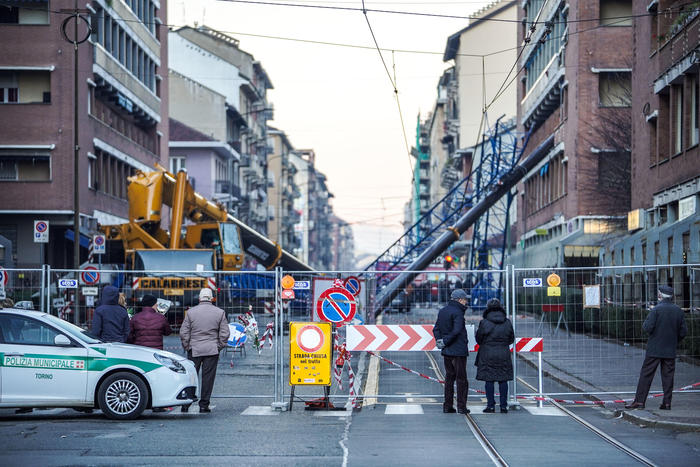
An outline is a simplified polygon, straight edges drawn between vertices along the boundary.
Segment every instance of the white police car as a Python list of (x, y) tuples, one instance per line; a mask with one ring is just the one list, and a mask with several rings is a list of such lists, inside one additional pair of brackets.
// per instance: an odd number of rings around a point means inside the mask
[(197, 374), (192, 362), (173, 353), (129, 344), (105, 343), (91, 337), (79, 327), (53, 316), (41, 312), (12, 309), (0, 309), (0, 407), (19, 408), (52, 407), (99, 408), (110, 419), (135, 419), (146, 409), (189, 404), (194, 402), (198, 386)]

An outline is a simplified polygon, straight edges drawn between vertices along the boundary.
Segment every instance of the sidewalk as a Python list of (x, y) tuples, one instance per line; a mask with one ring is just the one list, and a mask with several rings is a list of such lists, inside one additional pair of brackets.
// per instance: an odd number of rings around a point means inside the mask
[[(576, 392), (634, 392), (645, 353), (643, 349), (603, 339), (573, 333), (569, 336), (562, 328), (551, 335), (549, 327), (545, 326), (539, 335), (544, 338), (543, 367), (544, 375)], [(680, 393), (673, 394), (672, 410), (659, 410), (662, 397), (651, 397), (647, 400), (645, 409), (627, 410), (622, 403), (606, 404), (605, 408), (640, 426), (669, 428), (681, 431), (700, 431), (700, 393)], [(700, 367), (677, 359), (674, 386), (674, 390), (700, 381)], [(538, 322), (535, 318), (519, 315), (516, 324), (516, 336), (537, 337)], [(537, 353), (519, 353), (518, 374), (532, 375), (537, 366)], [(595, 394), (589, 398), (604, 401), (634, 398), (633, 394)], [(660, 375), (657, 370), (651, 389), (650, 397), (656, 391), (661, 391)], [(558, 396), (555, 398), (583, 400), (584, 396)], [(546, 384), (543, 391), (548, 392)]]

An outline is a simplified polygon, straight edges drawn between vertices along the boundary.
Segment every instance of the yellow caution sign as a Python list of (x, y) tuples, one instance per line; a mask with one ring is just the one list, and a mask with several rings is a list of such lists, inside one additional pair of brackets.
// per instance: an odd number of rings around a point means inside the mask
[(290, 275), (285, 275), (281, 280), (281, 284), (284, 290), (285, 289), (292, 289), (294, 286), (295, 282), (294, 278)]
[(331, 385), (332, 333), (332, 323), (322, 322), (291, 322), (289, 335), (290, 347), (290, 362), (289, 385)]
[(557, 287), (559, 286), (561, 282), (561, 278), (555, 273), (551, 273), (547, 278), (547, 282), (550, 287)]
[(548, 287), (547, 290), (547, 295), (551, 297), (551, 296), (555, 296), (557, 297), (561, 296), (561, 288), (559, 287)]

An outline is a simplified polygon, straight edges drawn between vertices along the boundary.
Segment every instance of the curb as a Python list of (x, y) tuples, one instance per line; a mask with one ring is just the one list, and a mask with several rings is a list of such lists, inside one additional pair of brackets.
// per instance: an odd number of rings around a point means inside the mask
[[(621, 416), (625, 420), (641, 427), (664, 428), (681, 432), (700, 432), (700, 424), (685, 422), (677, 422), (658, 419), (654, 419), (638, 415), (627, 410), (617, 409), (604, 409), (608, 412), (617, 417)], [(543, 369), (543, 376), (549, 377), (558, 383), (575, 391), (586, 392), (583, 388), (578, 387), (575, 383), (556, 374), (550, 369)], [(537, 363), (519, 355), (525, 363), (537, 369)], [(603, 400), (593, 395), (586, 395), (592, 399), (600, 401)], [(551, 365), (543, 359), (543, 364)]]
[(641, 427), (660, 428), (667, 428), (675, 431), (688, 432), (700, 432), (700, 424), (681, 422), (676, 422), (650, 418), (638, 415), (628, 410), (618, 409), (614, 411), (615, 416), (622, 416), (622, 418)]

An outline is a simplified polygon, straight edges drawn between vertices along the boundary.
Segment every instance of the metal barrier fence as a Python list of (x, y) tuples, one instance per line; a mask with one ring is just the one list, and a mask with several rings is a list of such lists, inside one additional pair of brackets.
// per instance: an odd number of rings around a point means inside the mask
[[(178, 330), (186, 309), (197, 303), (200, 288), (213, 288), (218, 305), (226, 311), (230, 322), (243, 322), (238, 317), (250, 312), (257, 322), (259, 341), (266, 332), (274, 335), (275, 345), (256, 355), (253, 334), (249, 334), (247, 355), (228, 353), (224, 357), (242, 368), (253, 368), (256, 376), (271, 381), (253, 393), (233, 369), (234, 383), (214, 397), (263, 397), (273, 399), (275, 404), (284, 404), (290, 398), (288, 322), (293, 321), (317, 321), (323, 292), (334, 285), (349, 286), (357, 307), (353, 324), (404, 325), (432, 327), (439, 311), (455, 288), (464, 288), (470, 296), (470, 307), (465, 316), (467, 324), (477, 328), (487, 299), (500, 297), (515, 327), (516, 337), (544, 337), (543, 365), (550, 378), (544, 379), (543, 393), (549, 395), (571, 393), (600, 394), (622, 394), (634, 392), (644, 354), (647, 337), (640, 327), (656, 300), (656, 290), (661, 283), (673, 286), (674, 300), (685, 312), (688, 334), (679, 347), (675, 387), (700, 382), (700, 265), (662, 265), (658, 266), (540, 269), (512, 268), (484, 271), (448, 270), (423, 271), (383, 309), (378, 309), (374, 299), (378, 291), (398, 273), (382, 271), (344, 271), (290, 272), (281, 270), (256, 272), (159, 271), (73, 270), (38, 269), (30, 270), (9, 269), (2, 271), (0, 295), (25, 307), (43, 310), (88, 328), (105, 284), (114, 285), (125, 297), (127, 308), (138, 312), (140, 298), (147, 293), (173, 303), (166, 315), (174, 331)], [(342, 401), (357, 397), (366, 401), (386, 402), (406, 400), (442, 401), (443, 387), (438, 383), (444, 368), (438, 351), (388, 351), (350, 353), (331, 389), (332, 398)], [(537, 354), (514, 355), (515, 381), (511, 386), (510, 395), (532, 393), (522, 385), (538, 386)], [(282, 300), (281, 278), (288, 273), (295, 278), (294, 299)], [(481, 397), (474, 390), (484, 389), (474, 378), (474, 353), (468, 361), (468, 376), (472, 396)], [(308, 387), (296, 391), (296, 397), (316, 397), (324, 393), (320, 387)], [(554, 272), (560, 277), (559, 291), (548, 291), (547, 279)], [(346, 325), (337, 328), (337, 357), (346, 338)], [(350, 382), (348, 363), (354, 371)], [(656, 380), (652, 390), (661, 388)], [(351, 382), (355, 395), (348, 391)]]
[[(544, 358), (546, 370), (553, 376), (545, 381), (544, 393), (630, 394), (635, 391), (648, 337), (641, 327), (645, 319), (657, 302), (657, 290), (660, 285), (670, 285), (674, 291), (673, 301), (684, 310), (688, 334), (679, 345), (675, 376), (675, 388), (700, 382), (700, 270), (697, 265), (662, 265), (658, 266), (581, 268), (526, 269), (516, 268), (512, 269), (511, 294), (516, 336), (545, 337)], [(517, 375), (532, 384), (537, 376), (531, 360), (521, 358), (517, 370)], [(652, 389), (660, 389), (658, 378)], [(556, 281), (555, 274), (561, 282), (552, 287)], [(552, 278), (552, 284), (547, 283), (547, 278)]]

